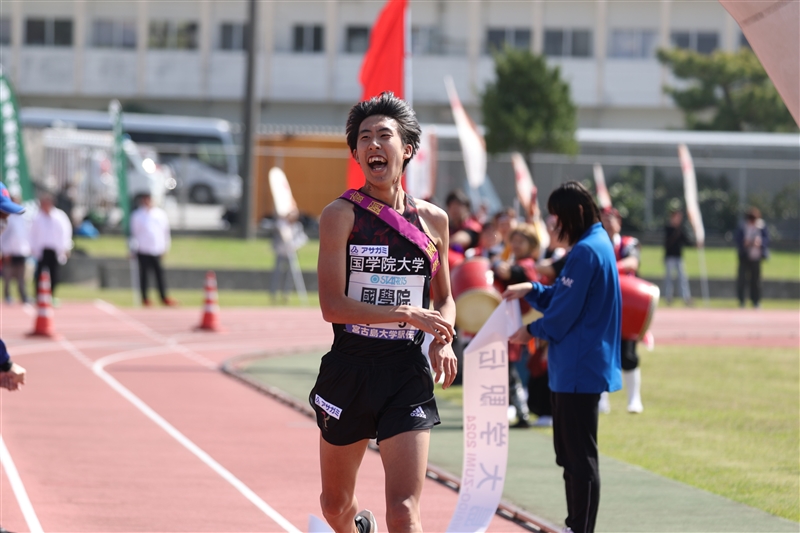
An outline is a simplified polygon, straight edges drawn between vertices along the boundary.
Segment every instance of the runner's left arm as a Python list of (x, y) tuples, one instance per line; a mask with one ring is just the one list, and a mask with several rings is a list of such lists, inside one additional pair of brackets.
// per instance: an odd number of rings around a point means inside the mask
[[(440, 268), (437, 274), (431, 279), (432, 299), (433, 306), (450, 325), (455, 325), (456, 309), (450, 286), (450, 278), (447, 255), (449, 247), (448, 221), (446, 213), (437, 207), (429, 204), (421, 206), (420, 213), (427, 225), (439, 252)], [(429, 355), (435, 375), (434, 378), (437, 383), (442, 375), (444, 375), (443, 388), (447, 388), (454, 382), (457, 372), (457, 360), (452, 347), (452, 341), (445, 343), (436, 339), (430, 344)]]

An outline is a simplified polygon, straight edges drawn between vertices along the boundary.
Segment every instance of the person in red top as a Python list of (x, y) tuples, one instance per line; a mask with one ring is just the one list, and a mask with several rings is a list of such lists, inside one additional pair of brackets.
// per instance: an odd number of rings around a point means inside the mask
[[(516, 226), (509, 234), (509, 243), (514, 261), (499, 261), (494, 264), (495, 279), (501, 293), (512, 284), (538, 281), (539, 277), (536, 270), (536, 261), (539, 254), (540, 244), (537, 232), (533, 225), (523, 223)], [(529, 406), (522, 379), (515, 365), (509, 363), (509, 402), (515, 408), (517, 415), (517, 423), (512, 427), (526, 428), (531, 426)], [(518, 344), (509, 344), (509, 362), (514, 363), (525, 360), (528, 347)], [(525, 302), (520, 300), (522, 314), (529, 312), (531, 307)]]
[[(622, 218), (618, 210), (611, 208), (606, 208), (601, 213), (602, 223), (612, 241), (617, 262), (617, 266), (620, 276), (627, 275), (636, 276), (640, 263), (640, 243), (635, 237), (621, 235), (622, 223)], [(644, 410), (641, 398), (641, 373), (636, 340), (621, 340), (621, 357), (624, 385), (627, 392), (628, 400), (627, 409), (629, 413), (640, 413)], [(600, 399), (600, 410), (606, 413), (610, 411), (607, 394)]]
[(446, 210), (449, 220), (449, 243), (450, 253), (448, 257), (451, 270), (463, 261), (467, 250), (478, 246), (482, 225), (480, 221), (472, 214), (470, 198), (461, 190), (456, 189), (448, 194), (445, 201)]

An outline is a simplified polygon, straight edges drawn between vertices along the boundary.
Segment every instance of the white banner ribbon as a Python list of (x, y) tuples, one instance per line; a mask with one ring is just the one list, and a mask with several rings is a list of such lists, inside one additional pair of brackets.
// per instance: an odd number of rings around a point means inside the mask
[(518, 301), (503, 301), (495, 310), (464, 352), (463, 373), (464, 458), (458, 502), (447, 531), (451, 533), (478, 533), (486, 530), (494, 515), (501, 499), (506, 475), (508, 451), (508, 404), (509, 400), (508, 359), (508, 339), (522, 324)]

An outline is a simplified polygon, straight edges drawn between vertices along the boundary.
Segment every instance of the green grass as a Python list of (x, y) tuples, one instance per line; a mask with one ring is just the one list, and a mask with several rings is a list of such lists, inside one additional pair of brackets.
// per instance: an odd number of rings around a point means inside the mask
[[(133, 295), (131, 289), (103, 289), (91, 286), (75, 284), (60, 284), (57, 296), (61, 301), (92, 301), (96, 299), (101, 299), (120, 307), (133, 307)], [(289, 295), (288, 302), (278, 301), (274, 302), (268, 292), (262, 291), (243, 291), (223, 290), (218, 292), (219, 305), (223, 308), (230, 307), (306, 306), (294, 292)], [(169, 295), (178, 301), (182, 307), (193, 307), (202, 308), (204, 300), (204, 291), (200, 288), (196, 290), (180, 289), (169, 290)], [(319, 307), (318, 293), (313, 292), (308, 294), (308, 307)], [(11, 293), (16, 296), (16, 287)]]
[[(246, 269), (271, 269), (275, 263), (270, 241), (266, 239), (247, 241), (229, 238), (195, 237), (174, 237), (171, 252), (165, 258), (165, 266), (180, 267)], [(763, 263), (763, 279), (780, 280), (800, 280), (800, 253), (775, 251), (769, 260)], [(735, 278), (737, 265), (736, 253), (733, 248), (710, 248), (705, 251), (708, 276), (712, 278)], [(97, 239), (76, 239), (76, 247), (85, 250), (89, 255), (99, 257), (125, 257), (126, 249), (124, 238), (118, 236), (103, 236)], [(642, 250), (642, 264), (640, 276), (660, 278), (664, 276), (663, 249), (659, 246), (645, 246)], [(318, 241), (312, 240), (297, 252), (301, 269), (312, 271), (317, 269)], [(696, 249), (687, 249), (684, 255), (685, 263), (689, 276), (694, 278), (700, 275), (697, 253)]]
[[(208, 268), (256, 270), (272, 269), (276, 260), (269, 239), (244, 240), (229, 238), (199, 237), (174, 237), (170, 252), (164, 257), (164, 266), (169, 267)], [(89, 256), (122, 258), (126, 257), (127, 251), (124, 237), (119, 236), (103, 236), (97, 239), (76, 239), (75, 247), (84, 250)], [(298, 251), (298, 259), (302, 270), (317, 270), (318, 241), (310, 241)]]
[[(764, 279), (775, 280), (789, 280), (800, 281), (800, 256), (797, 252), (771, 251), (771, 257), (762, 263), (762, 274)], [(707, 248), (705, 254), (708, 278), (736, 279), (738, 260), (735, 248)], [(665, 274), (663, 248), (658, 246), (643, 246), (641, 254), (641, 266), (639, 275), (643, 277), (662, 278)], [(684, 250), (684, 262), (689, 278), (700, 278), (700, 269), (697, 249), (692, 248)]]
[(644, 415), (635, 417), (626, 413), (626, 395), (624, 391), (611, 395), (612, 413), (601, 418), (599, 440), (602, 453), (669, 477), (794, 521), (800, 521), (800, 471), (798, 467), (800, 371), (797, 349), (733, 347), (690, 347), (664, 346), (642, 357)]
[[(800, 362), (797, 349), (773, 348), (662, 346), (642, 357), (644, 415), (627, 414), (625, 390), (611, 394), (612, 412), (601, 416), (598, 440), (602, 454), (794, 521), (800, 521), (800, 466), (797, 459), (800, 446)], [(463, 392), (459, 385), (444, 391), (437, 386), (436, 397), (461, 405)]]

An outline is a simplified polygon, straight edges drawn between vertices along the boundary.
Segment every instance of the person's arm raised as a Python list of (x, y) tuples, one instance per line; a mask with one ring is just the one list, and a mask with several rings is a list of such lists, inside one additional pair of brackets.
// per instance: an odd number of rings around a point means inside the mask
[(348, 297), (346, 293), (346, 271), (347, 241), (353, 227), (355, 207), (344, 200), (337, 199), (323, 210), (320, 220), (320, 247), (318, 265), (318, 273), (320, 305), (323, 317), (327, 322), (345, 324), (369, 324), (391, 322), (406, 322), (426, 332), (433, 334), (436, 339), (447, 343), (452, 340), (452, 327), (439, 312), (406, 305), (394, 306), (379, 306), (357, 301)]

